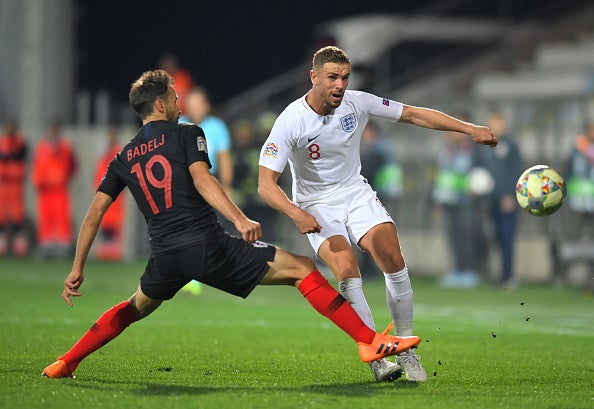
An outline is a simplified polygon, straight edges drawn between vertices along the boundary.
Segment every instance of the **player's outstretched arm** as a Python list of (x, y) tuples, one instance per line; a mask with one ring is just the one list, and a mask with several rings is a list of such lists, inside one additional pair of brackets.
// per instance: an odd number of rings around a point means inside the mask
[(258, 193), (266, 203), (276, 210), (286, 215), (294, 222), (300, 233), (312, 233), (321, 231), (321, 227), (313, 216), (302, 210), (290, 201), (278, 184), (280, 173), (260, 165), (259, 168)]
[(262, 238), (261, 224), (248, 218), (229, 197), (225, 192), (223, 188), (216, 178), (210, 174), (206, 162), (198, 161), (189, 166), (189, 170), (195, 187), (198, 192), (210, 205), (221, 213), (225, 217), (234, 224), (235, 228), (242, 234), (242, 238), (251, 243)]
[(77, 241), (74, 260), (71, 272), (64, 281), (64, 289), (61, 297), (72, 307), (73, 305), (70, 297), (81, 296), (78, 290), (84, 281), (84, 269), (91, 246), (95, 238), (104, 214), (110, 206), (113, 200), (110, 196), (102, 192), (97, 192), (86, 214), (81, 226)]
[(452, 117), (440, 111), (427, 108), (404, 105), (402, 113), (399, 122), (407, 123), (430, 129), (460, 132), (469, 135), (477, 143), (484, 145), (496, 146), (498, 142), (497, 138), (489, 128), (462, 121)]

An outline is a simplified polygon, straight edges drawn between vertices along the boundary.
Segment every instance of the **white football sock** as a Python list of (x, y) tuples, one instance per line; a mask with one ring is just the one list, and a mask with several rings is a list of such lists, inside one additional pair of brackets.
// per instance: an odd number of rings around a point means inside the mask
[(409, 336), (413, 335), (412, 331), (413, 309), (413, 291), (406, 266), (403, 270), (393, 273), (384, 273), (386, 286), (386, 295), (387, 303), (393, 319), (397, 335), (402, 336)]
[(339, 292), (349, 303), (366, 325), (375, 331), (375, 326), (371, 312), (364, 295), (362, 288), (362, 278), (347, 278), (339, 283)]

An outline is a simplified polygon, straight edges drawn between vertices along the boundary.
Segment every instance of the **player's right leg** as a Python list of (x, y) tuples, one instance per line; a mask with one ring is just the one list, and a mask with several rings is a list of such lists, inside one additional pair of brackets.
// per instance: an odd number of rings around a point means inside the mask
[(68, 352), (58, 358), (56, 362), (48, 366), (43, 370), (42, 375), (52, 378), (74, 378), (73, 373), (81, 361), (86, 357), (119, 335), (126, 328), (131, 324), (147, 316), (155, 310), (163, 301), (152, 299), (145, 295), (140, 288), (129, 299), (114, 306), (105, 312), (94, 324), (75, 344)]
[(398, 337), (383, 333), (377, 333), (364, 323), (344, 297), (339, 294), (328, 282), (315, 267), (313, 261), (306, 257), (294, 255), (278, 248), (274, 260), (268, 264), (272, 267), (262, 279), (261, 284), (266, 285), (284, 284), (297, 286), (299, 290), (316, 311), (325, 316), (350, 336), (358, 343), (360, 357), (363, 362), (371, 362), (376, 361), (384, 357), (394, 355), (408, 348), (413, 348), (420, 342), (420, 338), (414, 336), (408, 337)]

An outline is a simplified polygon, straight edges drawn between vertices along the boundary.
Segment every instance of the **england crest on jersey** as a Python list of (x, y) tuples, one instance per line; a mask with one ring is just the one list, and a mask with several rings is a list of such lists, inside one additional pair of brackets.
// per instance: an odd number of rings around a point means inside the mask
[(351, 113), (347, 115), (340, 118), (341, 125), (343, 130), (348, 133), (352, 132), (356, 128), (357, 124), (357, 119), (354, 113)]

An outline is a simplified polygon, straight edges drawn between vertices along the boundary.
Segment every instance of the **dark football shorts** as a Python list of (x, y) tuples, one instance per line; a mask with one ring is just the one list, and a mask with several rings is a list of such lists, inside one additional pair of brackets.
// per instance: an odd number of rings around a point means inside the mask
[(220, 241), (216, 243), (193, 245), (165, 253), (152, 255), (140, 280), (141, 288), (144, 294), (153, 299), (160, 300), (169, 300), (186, 284), (193, 279), (210, 286), (239, 297), (246, 298), (259, 283), (270, 268), (267, 262), (275, 260), (276, 247), (262, 242), (249, 243), (238, 237), (232, 236), (226, 233)]

